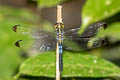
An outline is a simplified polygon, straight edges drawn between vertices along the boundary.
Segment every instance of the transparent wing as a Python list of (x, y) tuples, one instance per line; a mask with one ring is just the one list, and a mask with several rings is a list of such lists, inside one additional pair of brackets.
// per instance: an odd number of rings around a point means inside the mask
[[(78, 29), (73, 29), (66, 32), (65, 31), (65, 35), (68, 35), (68, 38), (65, 38), (63, 42), (64, 42), (63, 44), (65, 49), (70, 50), (80, 51), (89, 49), (99, 47), (102, 45), (104, 45), (104, 41), (105, 43), (104, 39), (100, 38), (89, 38), (91, 37), (96, 34), (94, 33), (97, 32), (99, 27), (102, 25), (104, 25), (104, 23), (97, 23), (93, 25), (92, 25), (86, 29), (84, 33), (80, 36), (78, 38), (77, 33), (77, 31), (80, 29), (76, 28)], [(23, 35), (27, 35), (32, 38), (32, 42), (31, 43), (26, 40), (25, 41), (23, 37), (23, 39), (18, 39), (20, 40), (16, 41), (15, 45), (19, 47), (21, 47), (21, 43), (24, 48), (26, 46), (23, 46), (29, 43), (31, 44), (31, 49), (39, 51), (44, 51), (55, 50), (56, 48), (56, 34), (54, 31), (53, 33), (51, 32), (45, 31), (38, 28), (30, 28), (26, 30), (27, 29), (22, 29), (22, 27), (17, 27), (20, 25), (16, 25), (13, 27), (13, 31), (15, 32), (19, 32)], [(69, 32), (69, 36), (68, 34)]]
[(96, 35), (97, 31), (98, 33), (99, 28), (103, 27), (105, 30), (107, 26), (106, 23), (102, 22), (100, 22), (98, 23), (92, 24), (88, 26), (84, 32), (80, 35), (78, 35), (78, 30), (81, 28), (72, 29), (65, 32), (64, 33), (66, 36), (71, 37), (79, 37), (83, 38), (94, 37), (92, 36)]
[(45, 31), (38, 28), (30, 28), (28, 29), (27, 27), (27, 30), (21, 27), (18, 26), (20, 25), (16, 25), (13, 27), (13, 31), (19, 33), (24, 36), (26, 35), (30, 37), (31, 40), (32, 38), (32, 41), (28, 39), (22, 38), (23, 39), (19, 38), (20, 39), (16, 41), (15, 44), (17, 47), (22, 47), (23, 48), (27, 46), (24, 46), (29, 44), (29, 46), (32, 46), (30, 47), (32, 50), (43, 51), (54, 50), (56, 46), (56, 41), (55, 34), (57, 33), (53, 32), (54, 33), (46, 31)]
[(56, 48), (56, 37), (54, 33), (47, 32), (42, 30), (40, 30), (36, 31), (36, 32), (32, 34), (32, 36), (34, 40), (32, 48), (40, 51), (44, 51), (55, 50)]
[(14, 32), (18, 33), (24, 36), (25, 35), (26, 35), (37, 38), (45, 38), (49, 36), (47, 35), (51, 35), (55, 36), (56, 32), (52, 32), (43, 30), (38, 27), (23, 27), (19, 25), (14, 25), (16, 26), (12, 26), (14, 27), (12, 28)]
[(64, 49), (68, 50), (77, 51), (81, 51), (88, 50), (94, 48), (101, 47), (99, 46), (105, 45), (106, 41), (105, 43), (105, 39), (99, 38), (70, 38), (72, 39), (68, 38), (63, 40), (65, 41), (63, 42), (64, 44)]

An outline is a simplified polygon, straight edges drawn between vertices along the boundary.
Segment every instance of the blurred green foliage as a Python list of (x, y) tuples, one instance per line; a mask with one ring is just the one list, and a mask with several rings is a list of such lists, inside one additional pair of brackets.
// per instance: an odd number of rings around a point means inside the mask
[[(82, 18), (82, 27), (79, 33), (83, 32), (86, 27), (90, 24), (100, 21), (111, 21), (111, 23), (109, 23), (108, 28), (105, 30), (101, 30), (98, 34), (97, 36), (104, 37), (108, 39), (109, 45), (99, 49), (95, 49), (88, 52), (80, 52), (81, 54), (74, 52), (65, 52), (63, 56), (64, 56), (64, 66), (63, 77), (110, 77), (119, 76), (120, 72), (120, 68), (112, 63), (105, 60), (104, 59), (95, 57), (91, 55), (83, 55), (87, 53), (91, 53), (98, 56), (102, 56), (102, 52), (103, 53), (105, 58), (112, 60), (116, 55), (118, 60), (120, 57), (120, 55), (118, 55), (120, 52), (118, 43), (120, 40), (120, 36), (119, 38), (120, 32), (120, 22), (115, 20), (119, 18), (120, 17), (115, 17), (114, 19), (110, 20), (112, 16), (113, 17), (117, 14), (119, 15), (120, 6), (119, 5), (120, 1), (118, 0), (87, 0), (84, 6), (83, 5)], [(25, 29), (21, 29), (25, 31), (27, 30), (25, 28), (28, 28), (35, 25), (39, 21), (38, 16), (37, 16), (30, 11), (26, 9), (20, 9), (9, 7), (4, 6), (0, 6), (0, 35), (1, 33), (0, 40), (0, 51), (1, 49), (0, 58), (0, 80), (13, 80), (14, 75), (16, 75), (16, 79), (17, 78), (21, 77), (21, 74), (28, 75), (28, 78), (35, 77), (47, 76), (48, 77), (54, 77), (55, 71), (55, 52), (48, 52), (45, 54), (41, 54), (37, 56), (33, 57), (32, 57), (23, 62), (23, 60), (24, 60), (20, 55), (20, 50), (15, 46), (14, 45), (15, 41), (19, 40), (20, 39), (29, 39), (29, 37), (21, 35), (12, 31), (12, 27), (17, 24), (19, 24)], [(37, 1), (39, 8), (56, 6), (58, 4), (63, 4), (61, 3), (67, 0), (39, 0)], [(52, 25), (48, 22), (43, 21), (42, 26), (50, 26)], [(20, 66), (20, 70), (18, 73), (17, 70), (18, 68), (22, 62), (24, 63)], [(42, 28), (50, 30), (49, 29), (53, 30), (52, 28), (48, 28), (44, 27)], [(113, 44), (117, 43), (117, 46)], [(112, 47), (108, 46), (112, 45)], [(120, 65), (119, 61), (116, 63), (119, 63)], [(111, 53), (112, 57), (110, 55)], [(18, 74), (18, 75), (15, 74), (19, 73)], [(24, 48), (26, 47), (25, 45)]]
[(62, 2), (63, 1), (65, 0), (38, 0), (38, 5), (40, 8), (43, 7), (51, 7), (56, 5)]
[(16, 69), (17, 70), (20, 64), (23, 60), (20, 56), (20, 54), (18, 53), (20, 53), (18, 48), (16, 47), (14, 43), (16, 43), (14, 42), (20, 39), (27, 39), (27, 37), (25, 36), (19, 35), (21, 34), (16, 34), (12, 29), (13, 26), (17, 24), (22, 24), (22, 26), (27, 27), (25, 26), (30, 26), (35, 22), (34, 18), (35, 20), (35, 15), (34, 15), (29, 11), (27, 9), (23, 9), (23, 10), (2, 6), (0, 6), (0, 36), (1, 34), (0, 38), (1, 42), (0, 40), (0, 80), (13, 80), (13, 75), (17, 74), (16, 73)]

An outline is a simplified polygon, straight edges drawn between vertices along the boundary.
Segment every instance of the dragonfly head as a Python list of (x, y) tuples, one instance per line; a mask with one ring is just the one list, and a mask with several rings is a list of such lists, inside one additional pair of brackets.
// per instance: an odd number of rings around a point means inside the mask
[(64, 30), (64, 24), (62, 23), (56, 23), (55, 26), (56, 31), (58, 34), (62, 34)]

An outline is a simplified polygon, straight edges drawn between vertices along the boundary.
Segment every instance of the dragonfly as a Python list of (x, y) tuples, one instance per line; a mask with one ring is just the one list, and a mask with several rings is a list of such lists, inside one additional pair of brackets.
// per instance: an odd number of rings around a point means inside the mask
[[(106, 42), (104, 38), (95, 37), (100, 28), (106, 29), (107, 28), (107, 24), (104, 22), (98, 22), (93, 24), (92, 24), (87, 27), (83, 33), (79, 35), (78, 32), (81, 29), (79, 28), (75, 28), (65, 31), (64, 30), (64, 24), (62, 23), (56, 23), (55, 26), (55, 30), (56, 28), (55, 32), (46, 31), (41, 29), (37, 29), (35, 30), (31, 33), (32, 32), (23, 32), (23, 34), (29, 34), (34, 40), (34, 42), (32, 46), (32, 49), (36, 49), (35, 50), (43, 52), (46, 51), (56, 50), (56, 45), (58, 41), (58, 45), (57, 48), (58, 48), (60, 52), (59, 53), (60, 61), (59, 59), (60, 66), (60, 70), (62, 73), (63, 67), (63, 61), (62, 57), (63, 49), (71, 51), (81, 51), (88, 50), (99, 47), (106, 44)], [(21, 26), (19, 25), (14, 25), (16, 26), (12, 26), (14, 27), (12, 28), (14, 32), (17, 32), (18, 28), (18, 26)], [(18, 47), (20, 47), (20, 42), (25, 40), (19, 40), (15, 42), (15, 45)]]

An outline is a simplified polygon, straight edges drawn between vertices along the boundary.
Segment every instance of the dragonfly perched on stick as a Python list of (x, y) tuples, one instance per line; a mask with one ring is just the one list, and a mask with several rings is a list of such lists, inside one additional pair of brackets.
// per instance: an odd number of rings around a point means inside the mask
[[(73, 51), (81, 51), (88, 50), (90, 49), (99, 47), (105, 44), (105, 40), (104, 38), (94, 37), (96, 35), (100, 28), (106, 29), (107, 27), (106, 23), (102, 22), (100, 22), (93, 24), (89, 25), (86, 29), (81, 35), (77, 34), (80, 28), (71, 29), (66, 31), (62, 31), (62, 39), (64, 40), (63, 42), (63, 46), (62, 44), (63, 49)], [(30, 32), (22, 32), (23, 35), (27, 34), (28, 35), (34, 39), (34, 41), (32, 45), (32, 49), (35, 50), (43, 52), (46, 51), (56, 50), (56, 32), (51, 32), (43, 30), (36, 28), (38, 29), (33, 30), (33, 32), (29, 31)], [(18, 29), (19, 25), (15, 25), (14, 27), (13, 25), (13, 31), (16, 32), (17, 32), (19, 28)], [(16, 41), (15, 45), (19, 47), (20, 47), (20, 42), (23, 41), (24, 43), (24, 40), (23, 40), (19, 39), (21, 40)], [(64, 25), (60, 23), (58, 23), (56, 24), (54, 25), (57, 26), (59, 25), (62, 26)], [(27, 44), (27, 41), (26, 42)], [(90, 44), (92, 45), (89, 45)]]

